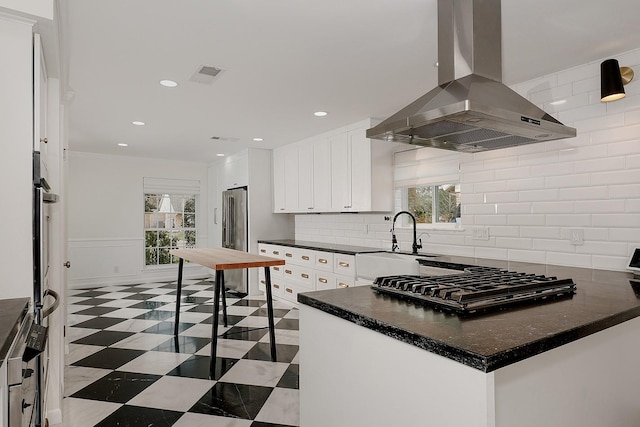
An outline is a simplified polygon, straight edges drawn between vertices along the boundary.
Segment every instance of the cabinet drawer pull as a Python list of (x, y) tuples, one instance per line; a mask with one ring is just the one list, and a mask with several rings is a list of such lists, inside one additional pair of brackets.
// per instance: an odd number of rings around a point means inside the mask
[(288, 274), (292, 274), (292, 271), (287, 269), (285, 269), (285, 273)]
[(271, 252), (275, 255), (279, 255), (280, 254), (279, 251), (273, 251)]
[(339, 282), (338, 285), (339, 287), (344, 288), (348, 288), (349, 286), (348, 284), (341, 282)]
[(304, 273), (302, 273), (301, 276), (302, 278), (307, 279), (309, 278), (309, 275)]
[(278, 210), (284, 211), (285, 209), (286, 208), (281, 208)]
[(274, 271), (280, 271), (280, 267), (272, 267)]
[(260, 249), (261, 254), (262, 253), (266, 253), (266, 249)]
[(349, 263), (345, 262), (339, 262), (339, 266), (344, 267), (349, 267)]
[(323, 264), (327, 264), (328, 261), (325, 259), (319, 259), (318, 262)]
[(326, 283), (328, 282), (327, 279), (320, 277), (318, 280), (319, 282), (327, 284)]
[(265, 280), (261, 280), (260, 283), (264, 285), (266, 285), (266, 284)]
[(290, 253), (285, 253), (285, 256), (288, 257), (292, 257), (292, 254)]
[(348, 206), (344, 206), (344, 208), (350, 208), (353, 206), (349, 205)]
[(308, 207), (307, 209), (311, 210), (315, 208), (312, 207)]
[(289, 293), (293, 293), (293, 290), (289, 288), (285, 288), (286, 292)]
[(307, 256), (302, 256), (302, 258), (301, 256), (302, 260), (308, 261), (309, 259), (309, 257)]
[(273, 284), (273, 286), (275, 289), (279, 289), (280, 287), (281, 286), (277, 284)]

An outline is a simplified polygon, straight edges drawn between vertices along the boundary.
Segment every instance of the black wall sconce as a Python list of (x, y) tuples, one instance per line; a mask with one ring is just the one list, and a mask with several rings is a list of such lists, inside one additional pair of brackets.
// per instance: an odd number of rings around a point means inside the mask
[(607, 102), (614, 101), (625, 97), (624, 85), (630, 82), (634, 78), (634, 73), (632, 69), (628, 67), (619, 67), (618, 61), (615, 59), (608, 59), (601, 63), (601, 102)]

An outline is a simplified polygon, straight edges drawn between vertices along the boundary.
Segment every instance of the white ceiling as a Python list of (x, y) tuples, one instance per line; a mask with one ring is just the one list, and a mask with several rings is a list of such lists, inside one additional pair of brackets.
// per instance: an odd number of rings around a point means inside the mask
[[(384, 119), (437, 85), (436, 0), (66, 0), (63, 9), (64, 35), (69, 89), (75, 94), (69, 108), (69, 142), (70, 150), (204, 162), (215, 161), (217, 153), (231, 154), (246, 147), (273, 148), (370, 117)], [(639, 0), (502, 0), (503, 81), (509, 85), (640, 47)], [(201, 65), (215, 66), (224, 70), (210, 86), (188, 80)], [(157, 83), (163, 78), (178, 81), (177, 88), (164, 88)], [(329, 111), (328, 117), (315, 118), (313, 111)], [(213, 141), (212, 136), (234, 139), (226, 142)], [(134, 120), (146, 122), (146, 126), (132, 126)], [(117, 142), (130, 144), (127, 148), (117, 147)], [(263, 142), (253, 142), (252, 137), (263, 137)]]

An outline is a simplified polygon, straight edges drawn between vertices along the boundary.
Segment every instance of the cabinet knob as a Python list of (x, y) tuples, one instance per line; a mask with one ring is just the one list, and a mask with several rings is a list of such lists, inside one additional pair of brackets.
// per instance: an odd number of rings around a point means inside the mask
[(307, 256), (301, 256), (302, 260), (308, 261), (309, 259), (309, 257)]
[(301, 276), (302, 278), (307, 279), (309, 278), (309, 275), (304, 273), (302, 273)]
[(349, 263), (345, 262), (339, 262), (339, 266), (344, 267), (349, 267)]
[(349, 286), (349, 285), (342, 282), (339, 282), (338, 285), (339, 287), (344, 288), (348, 288)]
[(318, 280), (319, 282), (327, 284), (325, 283), (327, 283), (327, 279), (320, 277)]
[(71, 267), (71, 265), (70, 261), (66, 261), (63, 265), (64, 267), (69, 268)]
[(353, 206), (349, 205), (348, 206), (344, 206), (344, 208), (350, 208)]
[(292, 271), (287, 269), (285, 271), (286, 274), (292, 274)]
[(279, 289), (280, 287), (280, 285), (274, 283), (273, 286), (275, 289)]
[(285, 288), (286, 292), (289, 293), (293, 293), (293, 290), (289, 288)]
[(45, 144), (48, 143), (48, 139), (46, 137), (44, 138), (40, 138), (40, 142), (45, 143)]
[(292, 257), (292, 253), (285, 253), (285, 256), (288, 257)]
[(325, 259), (319, 259), (318, 262), (323, 264), (327, 264), (328, 261)]

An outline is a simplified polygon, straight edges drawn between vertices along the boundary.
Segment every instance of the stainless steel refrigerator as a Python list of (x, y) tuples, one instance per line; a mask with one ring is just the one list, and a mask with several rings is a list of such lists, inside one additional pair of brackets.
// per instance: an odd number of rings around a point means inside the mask
[[(241, 187), (223, 191), (222, 196), (222, 247), (248, 252), (248, 222), (247, 187)], [(226, 289), (244, 294), (248, 293), (248, 278), (247, 269), (236, 269), (224, 271), (224, 284)]]

